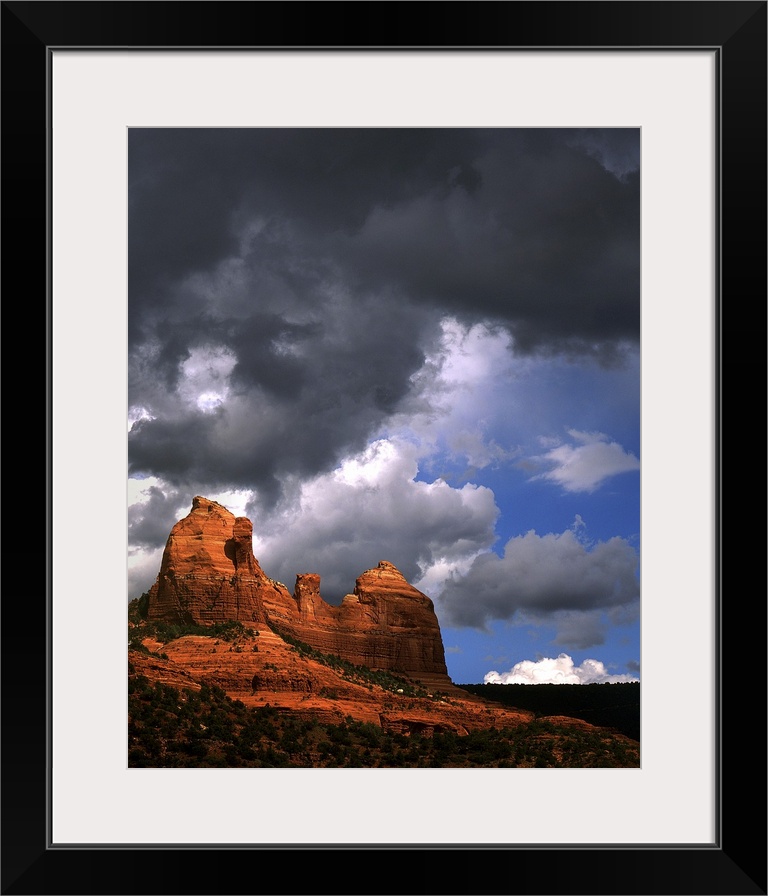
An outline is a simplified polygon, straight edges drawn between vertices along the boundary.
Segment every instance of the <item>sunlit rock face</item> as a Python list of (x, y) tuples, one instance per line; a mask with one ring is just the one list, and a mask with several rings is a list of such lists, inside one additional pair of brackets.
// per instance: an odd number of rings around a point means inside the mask
[(353, 593), (346, 595), (339, 606), (330, 606), (320, 597), (320, 576), (306, 574), (298, 575), (294, 592), (296, 616), (280, 615), (280, 609), (267, 600), (265, 604), (272, 621), (292, 635), (320, 651), (335, 654), (357, 665), (363, 665), (371, 668), (402, 672), (415, 677), (436, 676), (448, 679), (441, 633), (432, 600), (409, 583), (395, 566), (382, 560), (376, 567), (365, 572), (357, 579)]
[(198, 496), (194, 498), (190, 513), (174, 525), (166, 544), (158, 577), (149, 592), (148, 619), (207, 624), (232, 620), (247, 622), (266, 621), (261, 594), (269, 582), (252, 553), (252, 524), (248, 518), (235, 516), (219, 503)]
[(199, 496), (194, 498), (190, 513), (174, 525), (166, 545), (158, 578), (149, 593), (148, 612), (149, 619), (208, 624), (233, 620), (249, 623), (263, 622), (317, 650), (336, 655), (356, 665), (402, 673), (437, 685), (449, 683), (441, 634), (432, 599), (412, 586), (394, 565), (384, 560), (358, 577), (353, 591), (337, 606), (330, 605), (320, 595), (320, 577), (313, 573), (298, 573), (293, 594), (283, 585), (267, 576), (252, 553), (252, 521), (234, 515), (218, 503)]

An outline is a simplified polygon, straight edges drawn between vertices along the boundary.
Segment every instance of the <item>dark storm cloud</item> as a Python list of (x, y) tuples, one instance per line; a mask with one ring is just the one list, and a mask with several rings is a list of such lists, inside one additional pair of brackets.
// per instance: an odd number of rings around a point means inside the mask
[(635, 607), (639, 599), (639, 583), (637, 577), (639, 560), (636, 550), (624, 539), (616, 537), (592, 546), (583, 543), (570, 529), (563, 533), (538, 536), (534, 530), (509, 540), (501, 557), (493, 553), (479, 554), (464, 577), (455, 575), (447, 584), (441, 597), (441, 607), (449, 624), (483, 628), (490, 619), (513, 619), (519, 612), (543, 620), (558, 620), (565, 635), (558, 643), (579, 644), (585, 640), (592, 644), (601, 642), (595, 638), (595, 611)]
[[(194, 270), (205, 271), (239, 251), (239, 238), (249, 221), (262, 220), (271, 259), (279, 258), (283, 278), (336, 261), (342, 281), (367, 289), (397, 286), (412, 303), (426, 300), (454, 310), (493, 315), (517, 330), (519, 342), (530, 347), (636, 338), (639, 318), (639, 179), (635, 171), (616, 177), (595, 156), (609, 156), (613, 144), (626, 166), (631, 147), (639, 144), (638, 130), (583, 131), (436, 129), (339, 129), (138, 129), (130, 131), (130, 278), (132, 323), (141, 326), (144, 306), (167, 305), (167, 289)], [(310, 305), (318, 299), (310, 293), (301, 298)]]
[(470, 194), (454, 187), (446, 196), (437, 191), (374, 209), (359, 233), (339, 240), (338, 252), (359, 275), (359, 285), (371, 288), (394, 281), (405, 295), (468, 317), (485, 317), (505, 323), (514, 337), (518, 352), (613, 353), (616, 342), (637, 339), (639, 320), (639, 181), (635, 174), (620, 180), (585, 152), (536, 131), (494, 135), (473, 159), (473, 169), (479, 173), (479, 186)]
[(312, 250), (311, 240), (332, 232), (354, 232), (362, 226), (373, 206), (404, 200), (444, 181), (449, 170), (458, 171), (453, 177), (471, 183), (474, 175), (462, 159), (476, 139), (472, 131), (455, 131), (447, 141), (442, 131), (395, 129), (130, 129), (129, 134), (129, 272), (133, 323), (140, 324), (139, 306), (166, 300), (159, 292), (194, 270), (206, 270), (238, 250), (239, 230), (254, 216), (291, 223)]
[(608, 360), (624, 342), (637, 340), (639, 317), (639, 183), (630, 163), (639, 132), (577, 132), (453, 129), (341, 129), (130, 129), (129, 134), (129, 382), (131, 407), (147, 412), (130, 433), (130, 469), (199, 492), (206, 485), (254, 487), (275, 501), (285, 475), (311, 475), (330, 468), (346, 451), (360, 449), (404, 397), (444, 314), (489, 320), (510, 330), (518, 352), (585, 354)]
[[(340, 454), (362, 448), (369, 434), (395, 407), (407, 389), (409, 376), (420, 365), (423, 357), (411, 332), (418, 328), (421, 314), (404, 309), (394, 323), (386, 306), (377, 306), (356, 317), (356, 309), (344, 307), (325, 330), (312, 327), (278, 327), (255, 316), (227, 339), (221, 327), (208, 327), (205, 340), (198, 333), (192, 341), (202, 348), (222, 344), (238, 358), (231, 369), (229, 396), (221, 406), (204, 411), (193, 402), (169, 399), (166, 375), (153, 380), (146, 371), (135, 375), (144, 382), (142, 392), (133, 403), (152, 408), (164, 407), (164, 413), (135, 423), (129, 433), (130, 469), (131, 474), (157, 474), (179, 488), (184, 482), (220, 487), (254, 487), (270, 502), (279, 496), (278, 480), (289, 474), (309, 475), (334, 465)], [(387, 334), (394, 326), (403, 338), (392, 338)], [(177, 372), (177, 384), (185, 375)], [(182, 361), (190, 355), (176, 355)]]
[[(135, 547), (154, 548), (165, 543), (172, 528), (179, 518), (178, 512), (180, 504), (179, 496), (168, 489), (164, 491), (154, 485), (146, 489), (147, 498), (144, 502), (132, 505), (128, 512), (128, 524), (130, 541)], [(182, 503), (187, 499), (183, 498)]]

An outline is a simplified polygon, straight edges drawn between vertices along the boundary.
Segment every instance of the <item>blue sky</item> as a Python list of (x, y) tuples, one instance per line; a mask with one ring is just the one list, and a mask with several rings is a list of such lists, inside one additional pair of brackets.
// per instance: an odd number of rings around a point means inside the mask
[(640, 357), (639, 130), (341, 129), (142, 129), (129, 131), (129, 599), (153, 584), (168, 531), (200, 493), (253, 520), (255, 553), (266, 573), (292, 588), (297, 573), (319, 572), (323, 597), (337, 603), (363, 571), (387, 559), (434, 601), (454, 682), (638, 680), (640, 653)]

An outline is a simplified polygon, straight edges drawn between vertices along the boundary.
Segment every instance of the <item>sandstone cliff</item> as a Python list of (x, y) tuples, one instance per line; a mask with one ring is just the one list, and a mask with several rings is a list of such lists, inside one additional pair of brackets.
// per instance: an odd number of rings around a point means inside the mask
[(248, 622), (266, 621), (262, 600), (262, 593), (269, 588), (269, 582), (252, 553), (252, 524), (247, 518), (235, 516), (220, 504), (198, 496), (194, 498), (190, 513), (174, 525), (166, 544), (158, 577), (149, 592), (148, 618), (178, 622), (212, 623), (233, 620)]
[(322, 652), (336, 655), (356, 665), (402, 673), (437, 687), (450, 685), (440, 630), (432, 600), (409, 583), (395, 566), (384, 560), (357, 578), (354, 590), (337, 606), (330, 605), (320, 595), (320, 577), (312, 573), (297, 574), (293, 595), (284, 585), (267, 576), (252, 553), (252, 522), (244, 517), (237, 517), (218, 503), (197, 495), (189, 514), (173, 526), (164, 552), (158, 579), (149, 591), (148, 619), (207, 624), (231, 620), (265, 624)]

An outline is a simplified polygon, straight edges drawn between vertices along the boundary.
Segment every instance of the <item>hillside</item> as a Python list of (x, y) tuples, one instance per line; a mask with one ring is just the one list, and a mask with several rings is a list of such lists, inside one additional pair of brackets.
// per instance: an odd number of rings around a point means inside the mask
[(423, 683), (398, 674), (362, 667), (284, 637), (266, 626), (248, 627), (236, 622), (205, 627), (158, 624), (137, 618), (135, 601), (131, 606), (129, 629), (129, 766), (134, 767), (583, 767), (639, 767), (639, 744), (619, 733), (555, 714), (537, 717), (537, 712), (493, 703), (450, 684), (445, 690), (428, 690)]
[(598, 726), (612, 728), (635, 740), (640, 741), (640, 682), (625, 683), (596, 683), (584, 685), (568, 684), (539, 684), (535, 685), (513, 684), (463, 684), (459, 686), (470, 693), (501, 704), (530, 710), (539, 715), (564, 715), (581, 719)]
[(375, 767), (401, 766), (638, 767), (640, 749), (637, 740), (555, 709), (544, 713), (456, 686), (448, 677), (440, 628), (431, 599), (411, 585), (394, 565), (385, 560), (360, 575), (340, 606), (329, 606), (320, 595), (320, 577), (310, 573), (297, 574), (294, 591), (268, 576), (253, 555), (251, 520), (235, 516), (218, 503), (197, 495), (188, 514), (171, 528), (155, 585), (128, 608), (129, 764), (136, 767), (205, 766), (322, 766), (348, 764)]

